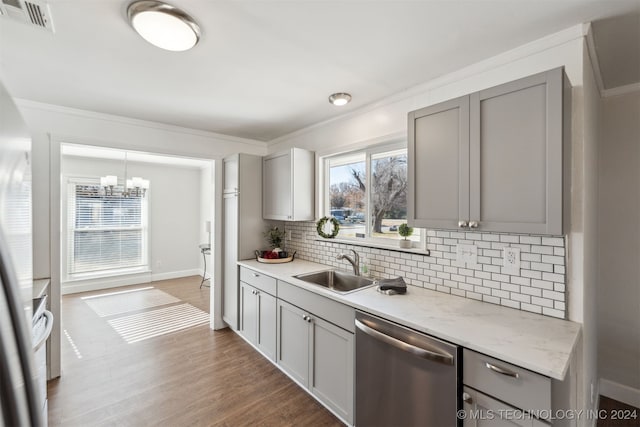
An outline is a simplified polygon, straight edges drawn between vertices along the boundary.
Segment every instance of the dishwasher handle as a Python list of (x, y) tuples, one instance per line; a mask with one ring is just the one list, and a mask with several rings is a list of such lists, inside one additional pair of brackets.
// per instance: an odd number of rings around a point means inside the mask
[(448, 365), (454, 365), (454, 358), (451, 354), (444, 352), (442, 353), (415, 346), (383, 333), (367, 325), (356, 319), (355, 322), (355, 326), (363, 332), (376, 339), (399, 349), (405, 351), (422, 358)]

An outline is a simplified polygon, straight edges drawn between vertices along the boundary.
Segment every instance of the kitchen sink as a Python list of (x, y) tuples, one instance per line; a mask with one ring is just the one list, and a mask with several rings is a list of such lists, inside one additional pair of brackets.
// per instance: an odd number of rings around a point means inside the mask
[(324, 287), (339, 293), (344, 294), (374, 285), (374, 280), (339, 271), (333, 271), (331, 270), (304, 274), (293, 276), (306, 282)]

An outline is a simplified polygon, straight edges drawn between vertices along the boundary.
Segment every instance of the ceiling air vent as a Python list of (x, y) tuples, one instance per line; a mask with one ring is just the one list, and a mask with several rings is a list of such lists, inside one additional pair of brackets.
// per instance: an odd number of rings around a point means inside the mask
[(47, 3), (30, 0), (1, 0), (0, 7), (1, 16), (11, 19), (54, 32), (54, 29), (48, 4)]

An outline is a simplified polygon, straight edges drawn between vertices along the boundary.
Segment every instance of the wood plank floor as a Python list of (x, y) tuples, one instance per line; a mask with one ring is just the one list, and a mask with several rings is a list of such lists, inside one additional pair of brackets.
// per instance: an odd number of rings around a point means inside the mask
[(640, 427), (640, 409), (634, 407), (601, 395), (599, 403), (599, 409), (603, 417), (598, 419), (597, 423), (597, 427)]
[[(339, 426), (343, 424), (231, 330), (213, 331), (206, 324), (131, 344), (126, 343), (106, 321), (119, 316), (99, 317), (80, 297), (153, 286), (204, 311), (209, 312), (209, 288), (199, 289), (200, 277), (194, 277), (156, 282), (150, 284), (65, 296), (62, 301), (62, 377), (48, 383), (49, 403), (49, 423), (53, 426), (183, 426), (187, 425), (210, 426), (242, 426), (247, 425), (270, 426)], [(159, 307), (154, 307), (137, 312), (151, 311)]]

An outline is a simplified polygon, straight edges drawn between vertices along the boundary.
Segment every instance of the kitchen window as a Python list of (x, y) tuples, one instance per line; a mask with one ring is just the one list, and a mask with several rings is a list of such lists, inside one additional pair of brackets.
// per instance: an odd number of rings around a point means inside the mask
[(113, 194), (106, 194), (105, 190), (98, 183), (88, 179), (84, 180), (70, 179), (67, 188), (67, 275), (70, 280), (88, 277), (105, 276), (144, 271), (148, 270), (147, 240), (148, 228), (147, 196), (134, 195), (124, 196), (121, 186), (114, 187)]
[[(397, 245), (396, 241), (403, 238), (398, 233), (399, 225), (407, 222), (407, 152), (406, 145), (402, 145), (387, 145), (329, 157), (325, 157), (325, 214), (335, 217), (341, 223), (338, 238), (365, 240), (375, 243)], [(413, 235), (409, 237), (414, 248), (425, 248), (422, 229), (414, 229)]]

